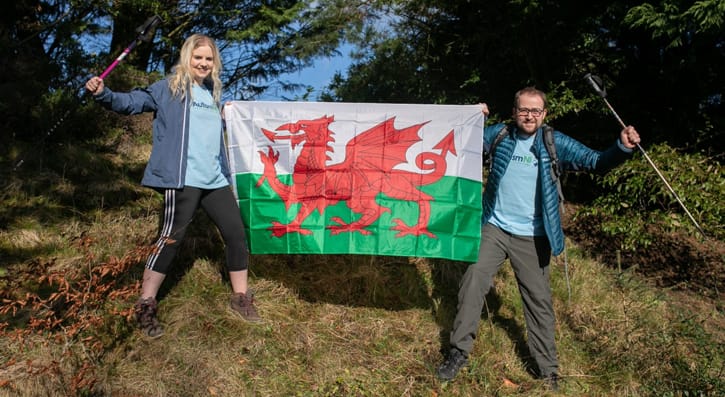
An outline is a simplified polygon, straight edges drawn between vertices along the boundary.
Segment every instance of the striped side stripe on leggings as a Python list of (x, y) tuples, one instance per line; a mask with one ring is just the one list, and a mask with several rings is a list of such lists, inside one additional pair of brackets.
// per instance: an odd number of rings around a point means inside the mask
[(161, 252), (170, 238), (174, 221), (175, 207), (176, 189), (165, 189), (163, 224), (160, 234), (153, 251), (147, 260), (146, 268), (152, 270)]

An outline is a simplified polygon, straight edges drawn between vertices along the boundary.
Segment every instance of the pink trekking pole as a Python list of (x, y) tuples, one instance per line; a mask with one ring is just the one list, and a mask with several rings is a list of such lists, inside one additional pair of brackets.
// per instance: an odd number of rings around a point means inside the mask
[(99, 77), (103, 79), (133, 50), (137, 44), (143, 41), (150, 41), (152, 37), (155, 27), (162, 22), (161, 18), (157, 15), (154, 15), (146, 20), (143, 25), (139, 26), (135, 31), (139, 34), (118, 57), (107, 67)]

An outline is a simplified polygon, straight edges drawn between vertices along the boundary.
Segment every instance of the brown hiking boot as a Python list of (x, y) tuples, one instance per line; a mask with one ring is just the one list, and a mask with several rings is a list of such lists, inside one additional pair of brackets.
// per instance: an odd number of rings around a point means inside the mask
[(162, 335), (164, 331), (157, 318), (157, 301), (153, 298), (146, 298), (144, 299), (140, 298), (134, 306), (135, 318), (138, 325), (141, 330), (147, 337), (156, 338)]
[(258, 314), (256, 309), (254, 305), (254, 298), (252, 293), (248, 292), (247, 294), (241, 293), (232, 293), (230, 303), (231, 309), (240, 314), (243, 319), (250, 322), (259, 322), (263, 320)]

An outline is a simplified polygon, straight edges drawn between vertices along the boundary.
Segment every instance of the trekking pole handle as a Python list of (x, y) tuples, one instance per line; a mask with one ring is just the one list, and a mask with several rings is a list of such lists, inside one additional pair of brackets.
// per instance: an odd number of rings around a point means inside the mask
[(604, 87), (602, 79), (595, 75), (589, 73), (585, 75), (585, 78), (590, 85), (591, 85), (595, 92), (603, 98), (605, 98), (607, 95), (605, 87)]
[(585, 78), (597, 94), (602, 97), (605, 103), (616, 118), (622, 127), (622, 128), (626, 128), (625, 124), (614, 109), (606, 98), (607, 94), (605, 86), (604, 88), (603, 80), (599, 77), (590, 73), (585, 75)]

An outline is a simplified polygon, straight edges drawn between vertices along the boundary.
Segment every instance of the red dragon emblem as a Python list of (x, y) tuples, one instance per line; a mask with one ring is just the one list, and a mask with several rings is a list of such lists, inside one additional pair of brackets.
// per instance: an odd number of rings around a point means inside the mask
[[(366, 228), (376, 221), (384, 212), (390, 212), (389, 208), (382, 206), (375, 201), (379, 192), (393, 199), (417, 202), (420, 208), (416, 225), (408, 225), (398, 218), (394, 218), (391, 230), (399, 231), (395, 237), (424, 235), (433, 238), (438, 238), (427, 229), (430, 216), (430, 202), (434, 198), (418, 189), (422, 186), (434, 183), (444, 175), (447, 167), (446, 155), (450, 153), (457, 156), (452, 129), (433, 149), (440, 152), (422, 152), (415, 157), (415, 164), (422, 172), (418, 173), (395, 168), (401, 164), (407, 164), (406, 152), (414, 144), (422, 140), (418, 135), (418, 131), (426, 122), (399, 129), (394, 128), (394, 117), (387, 120), (357, 135), (346, 145), (344, 162), (327, 166), (331, 159), (328, 153), (335, 152), (330, 143), (336, 141), (329, 127), (335, 116), (324, 116), (313, 120), (301, 120), (281, 125), (273, 131), (262, 128), (264, 135), (271, 141), (289, 139), (293, 149), (298, 145), (303, 145), (293, 170), (293, 184), (288, 185), (279, 181), (275, 167), (280, 155), (270, 145), (267, 151), (259, 151), (260, 158), (264, 165), (264, 173), (255, 185), (260, 188), (265, 180), (284, 202), (287, 210), (294, 204), (301, 205), (295, 218), (287, 225), (274, 221), (269, 229), (276, 238), (289, 233), (312, 234), (311, 230), (303, 228), (302, 223), (315, 209), (322, 215), (326, 207), (344, 201), (354, 213), (360, 214), (359, 219), (348, 222), (338, 217), (332, 217), (331, 221), (335, 223), (327, 226), (333, 235), (345, 232), (358, 232), (364, 235), (372, 234)], [(284, 130), (289, 134), (278, 134)]]

